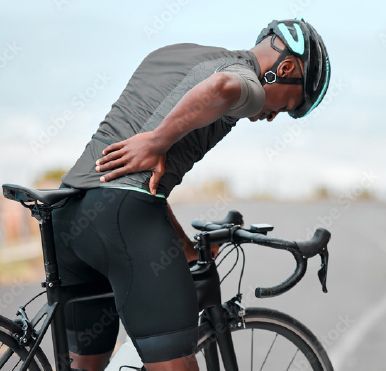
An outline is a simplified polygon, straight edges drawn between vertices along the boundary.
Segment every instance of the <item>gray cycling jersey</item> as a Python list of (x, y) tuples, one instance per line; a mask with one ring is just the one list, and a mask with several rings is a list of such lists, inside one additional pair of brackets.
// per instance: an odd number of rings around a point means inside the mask
[(223, 72), (228, 72), (233, 74), (239, 78), (241, 86), (241, 92), (239, 100), (224, 114), (237, 118), (250, 117), (254, 116), (260, 112), (265, 100), (265, 92), (255, 72), (241, 64), (233, 64), (220, 70)]
[(242, 93), (239, 100), (225, 115), (206, 127), (193, 130), (172, 146), (166, 154), (166, 171), (159, 184), (158, 192), (167, 197), (175, 186), (181, 182), (185, 173), (225, 136), (229, 133), (240, 117), (247, 112), (256, 113), (260, 110), (264, 102), (264, 92), (258, 80), (260, 69), (255, 56), (249, 50), (239, 50), (231, 51), (223, 48), (190, 44), (174, 44), (156, 50), (148, 55), (137, 68), (118, 100), (113, 104), (111, 110), (100, 124), (98, 129), (87, 144), (81, 156), (62, 179), (62, 184), (77, 188), (89, 189), (102, 186), (115, 187), (134, 187), (149, 193), (148, 185), (152, 172), (146, 171), (128, 174), (103, 184), (98, 178), (109, 172), (95, 172), (95, 161), (102, 157), (102, 151), (107, 145), (124, 140), (138, 133), (152, 130), (157, 127), (185, 93), (212, 74), (223, 70), (239, 74), (242, 84)]

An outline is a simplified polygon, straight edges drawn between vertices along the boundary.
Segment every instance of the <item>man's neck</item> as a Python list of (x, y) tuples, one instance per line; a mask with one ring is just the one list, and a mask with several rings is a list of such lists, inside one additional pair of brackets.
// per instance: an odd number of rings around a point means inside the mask
[(254, 54), (260, 67), (260, 72), (259, 79), (261, 79), (264, 75), (264, 73), (268, 71), (272, 66), (275, 62), (277, 58), (272, 51), (267, 52), (267, 50), (263, 50), (266, 48), (261, 48), (259, 44), (257, 46), (251, 49), (250, 48), (250, 52)]
[[(261, 79), (265, 72), (269, 71), (276, 61), (280, 54), (272, 48), (270, 44), (271, 42), (271, 37), (268, 37), (263, 40), (260, 43), (250, 50), (255, 56), (260, 66), (260, 74), (259, 78)], [(284, 47), (284, 44), (277, 37), (275, 40), (275, 45), (279, 47), (280, 49)]]

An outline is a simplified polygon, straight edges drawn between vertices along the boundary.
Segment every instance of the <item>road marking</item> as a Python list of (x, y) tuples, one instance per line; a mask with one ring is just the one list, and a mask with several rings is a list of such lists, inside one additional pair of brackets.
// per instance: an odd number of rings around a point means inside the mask
[(365, 312), (359, 319), (355, 327), (348, 331), (336, 347), (335, 347), (330, 351), (330, 355), (335, 371), (339, 371), (342, 370), (344, 364), (349, 355), (352, 353), (365, 338), (366, 333), (379, 322), (386, 312), (386, 294), (379, 303), (373, 308)]

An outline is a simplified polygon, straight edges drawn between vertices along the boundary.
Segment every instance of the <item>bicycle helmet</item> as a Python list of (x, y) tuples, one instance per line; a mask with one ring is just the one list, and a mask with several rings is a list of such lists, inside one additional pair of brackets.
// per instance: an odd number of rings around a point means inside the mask
[[(302, 19), (289, 19), (280, 21), (274, 20), (265, 28), (261, 32), (256, 41), (256, 45), (268, 36), (272, 36), (271, 41), (271, 47), (280, 53), (279, 57), (270, 70), (266, 72), (261, 80), (262, 85), (275, 83), (296, 84), (303, 84), (304, 101), (297, 108), (292, 111), (288, 112), (291, 117), (298, 118), (305, 116), (318, 106), (325, 96), (330, 80), (330, 64), (327, 51), (322, 39), (313, 27)], [(277, 66), (289, 55), (293, 55), (300, 58), (304, 64), (304, 74), (302, 78), (287, 78), (277, 76)], [(285, 50), (280, 50), (273, 44), (276, 37), (280, 38), (286, 46)]]

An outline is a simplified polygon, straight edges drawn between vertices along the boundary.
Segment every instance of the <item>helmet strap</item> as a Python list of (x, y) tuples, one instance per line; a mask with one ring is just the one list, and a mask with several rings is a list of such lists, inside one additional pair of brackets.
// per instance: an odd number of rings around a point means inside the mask
[(260, 81), (263, 87), (266, 84), (280, 83), (283, 84), (303, 84), (303, 78), (289, 77), (281, 77), (277, 76), (277, 69), (279, 65), (285, 58), (291, 54), (288, 49), (280, 50), (274, 45), (274, 41), (277, 35), (273, 35), (271, 39), (271, 47), (275, 50), (280, 53), (279, 57), (270, 69), (265, 73)]

